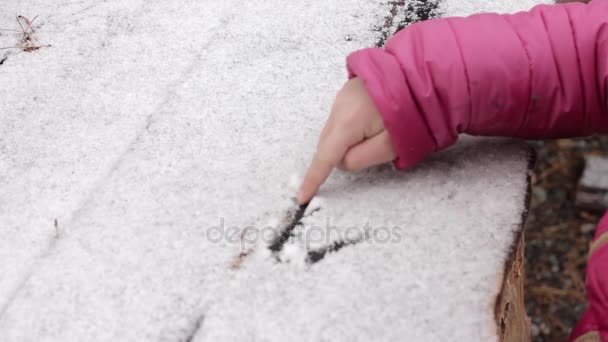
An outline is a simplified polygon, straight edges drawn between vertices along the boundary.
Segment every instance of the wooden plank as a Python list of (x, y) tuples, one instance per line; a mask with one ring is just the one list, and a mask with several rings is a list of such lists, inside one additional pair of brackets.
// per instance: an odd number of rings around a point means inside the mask
[[(71, 110), (84, 99), (69, 95), (83, 93), (102, 110), (119, 115), (126, 108), (137, 111), (139, 104), (146, 104), (145, 116), (126, 148), (102, 174), (90, 195), (60, 209), (77, 213), (57, 222), (58, 237), (51, 216), (47, 233), (55, 242), (47, 249), (36, 247), (37, 262), (18, 270), (13, 291), (0, 312), (0, 341), (44, 340), (211, 340), (215, 337), (282, 340), (401, 340), (407, 337), (420, 340), (491, 340), (499, 338), (501, 318), (511, 316), (496, 313), (508, 291), (504, 284), (515, 260), (512, 245), (521, 235), (521, 214), (525, 209), (529, 150), (523, 145), (506, 140), (467, 139), (407, 172), (397, 172), (388, 165), (357, 174), (335, 173), (300, 219), (304, 236), (332, 220), (327, 229), (343, 236), (321, 241), (299, 241), (290, 234), (288, 240), (255, 241), (252, 251), (235, 267), (234, 260), (242, 255), (240, 242), (229, 241), (229, 229), (217, 241), (211, 233), (219, 225), (244, 229), (252, 225), (280, 232), (295, 190), (290, 178), (306, 167), (336, 89), (345, 80), (344, 56), (358, 48), (376, 43), (377, 35), (369, 30), (370, 23), (386, 14), (386, 3), (350, 0), (281, 2), (265, 1), (190, 2), (178, 5), (159, 1), (106, 2), (95, 7), (85, 7), (56, 16), (51, 44), (75, 49), (31, 56), (13, 55), (2, 64), (2, 72), (32, 69), (40, 75), (50, 66), (57, 69), (40, 82), (50, 94), (45, 102), (56, 113), (79, 114)], [(371, 237), (387, 232), (381, 227), (400, 227), (398, 241), (370, 244), (367, 239), (347, 239), (350, 226), (372, 223)], [(13, 115), (17, 108), (36, 106), (37, 98), (7, 94)], [(121, 129), (93, 130), (105, 139), (89, 138), (104, 146), (115, 135), (127, 137)], [(27, 226), (36, 226), (36, 209), (53, 202), (46, 199), (23, 212)], [(79, 160), (67, 151), (58, 173), (65, 176)], [(116, 93), (101, 86), (95, 77), (79, 79), (82, 70), (99, 72)], [(55, 9), (43, 1), (22, 2), (28, 9)], [(71, 93), (62, 88), (63, 76), (82, 87)], [(141, 79), (123, 70), (123, 59), (145, 77)], [(77, 146), (67, 137), (50, 150)], [(46, 170), (40, 177), (45, 189), (54, 189)], [(52, 125), (73, 124), (71, 115), (54, 120)], [(16, 250), (8, 243), (1, 252), (9, 256)], [(79, 20), (88, 30), (88, 36), (77, 30)], [(24, 120), (24, 131), (40, 122)], [(86, 164), (89, 169), (103, 168), (104, 163)], [(491, 6), (515, 9), (496, 0)], [(136, 97), (139, 89), (154, 99)], [(469, 11), (479, 4), (475, 0), (465, 6)], [(22, 181), (33, 190), (39, 183)], [(46, 165), (34, 165), (35, 175)]]
[(525, 226), (531, 199), (531, 178), (535, 166), (536, 158), (536, 152), (530, 147), (528, 153), (528, 163), (527, 192), (524, 209), (521, 216), (521, 221), (518, 236), (514, 243), (512, 251), (505, 264), (505, 274), (501, 290), (497, 296), (495, 314), (500, 341), (508, 342), (531, 341), (530, 320), (526, 313), (524, 290), (525, 270)]

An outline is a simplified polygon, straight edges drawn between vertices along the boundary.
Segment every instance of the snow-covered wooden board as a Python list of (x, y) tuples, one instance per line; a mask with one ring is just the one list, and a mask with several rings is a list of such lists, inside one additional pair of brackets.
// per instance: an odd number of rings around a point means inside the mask
[[(13, 16), (37, 16), (32, 35), (40, 45), (52, 45), (30, 53), (16, 49), (0, 51), (0, 326), (0, 341), (148, 340), (249, 340), (266, 338), (272, 340), (370, 340), (404, 339), (441, 340), (497, 338), (494, 304), (501, 288), (504, 268), (520, 230), (527, 186), (528, 152), (522, 145), (505, 141), (469, 140), (405, 174), (384, 167), (353, 175), (336, 173), (303, 217), (300, 233), (321, 231), (328, 217), (336, 236), (351, 226), (372, 228), (365, 241), (350, 245), (307, 264), (308, 251), (317, 252), (341, 238), (306, 243), (288, 239), (279, 252), (271, 253), (268, 239), (247, 244), (244, 258), (237, 232), (250, 225), (281, 230), (281, 219), (293, 205), (294, 185), (309, 159), (334, 94), (345, 78), (344, 59), (350, 51), (375, 44), (394, 4), (351, 0), (282, 2), (278, 1), (43, 1), (1, 1), (0, 28), (20, 29)], [(442, 13), (467, 14), (482, 10), (512, 11), (531, 7), (535, 0), (506, 5), (501, 1), (480, 2), (451, 0), (439, 4)], [(384, 233), (382, 226), (398, 227), (399, 241), (379, 242), (372, 236)], [(20, 38), (14, 32), (2, 31), (0, 44), (13, 45)], [(213, 234), (221, 223), (226, 229), (222, 239)]]
[[(252, 336), (265, 340), (388, 341), (403, 340), (411, 341), (478, 340), (483, 341), (496, 339), (496, 301), (501, 289), (506, 263), (509, 267), (522, 230), (522, 214), (525, 210), (529, 150), (519, 144), (471, 140), (433, 159), (411, 173), (396, 173), (389, 169), (379, 169), (358, 175), (337, 177), (324, 193), (324, 198), (311, 203), (293, 237), (287, 241), (280, 252), (269, 251), (269, 244), (259, 244), (241, 262), (219, 303), (211, 307), (198, 337), (200, 341), (229, 340), (246, 340)], [(328, 251), (319, 261), (318, 251), (341, 240), (346, 242), (337, 252)], [(358, 233), (365, 232), (367, 226), (371, 231), (363, 240)]]
[[(15, 16), (38, 17), (33, 24), (38, 44), (51, 46), (28, 54), (13, 48), (0, 51), (0, 149), (0, 309), (29, 275), (30, 270), (54, 242), (56, 220), (61, 231), (78, 215), (117, 166), (137, 137), (143, 133), (147, 124), (171, 99), (176, 88), (198, 63), (197, 59), (221, 25), (225, 6), (212, 3), (190, 5), (187, 9), (165, 2), (123, 1), (0, 1), (0, 29), (21, 30)], [(0, 47), (16, 46), (20, 36), (14, 32), (0, 31)], [(188, 8), (197, 15), (184, 15)]]

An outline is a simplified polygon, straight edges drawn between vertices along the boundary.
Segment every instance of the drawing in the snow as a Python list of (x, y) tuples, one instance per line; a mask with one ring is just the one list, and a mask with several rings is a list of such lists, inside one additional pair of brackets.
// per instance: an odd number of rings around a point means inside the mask
[[(298, 208), (293, 199), (337, 90), (346, 78), (345, 57), (357, 49), (381, 44), (396, 31), (418, 20), (488, 11), (508, 13), (533, 7), (539, 0), (293, 1), (263, 0), (244, 1), (58, 0), (3, 1), (0, 27), (0, 59), (0, 341), (395, 341), (434, 341), (513, 340), (511, 329), (525, 320), (520, 294), (521, 239), (532, 153), (523, 143), (505, 140), (464, 138), (458, 145), (403, 173), (388, 165), (357, 173), (335, 172), (310, 205)], [(26, 36), (36, 49), (16, 48)], [(18, 15), (28, 18), (31, 27), (19, 28)]]

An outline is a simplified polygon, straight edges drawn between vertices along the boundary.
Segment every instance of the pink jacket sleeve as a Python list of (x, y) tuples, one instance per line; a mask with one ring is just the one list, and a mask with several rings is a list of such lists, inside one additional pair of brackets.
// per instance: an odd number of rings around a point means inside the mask
[(347, 62), (350, 76), (363, 79), (383, 118), (398, 154), (396, 167), (407, 168), (417, 163), (434, 151), (442, 149), (454, 143), (460, 132), (475, 135), (508, 136), (527, 138), (551, 138), (581, 136), (608, 132), (608, 115), (606, 99), (608, 68), (608, 0), (594, 0), (590, 4), (540, 5), (529, 11), (512, 15), (482, 14), (464, 18), (439, 19), (411, 25), (390, 39), (385, 48), (371, 48), (352, 53)]

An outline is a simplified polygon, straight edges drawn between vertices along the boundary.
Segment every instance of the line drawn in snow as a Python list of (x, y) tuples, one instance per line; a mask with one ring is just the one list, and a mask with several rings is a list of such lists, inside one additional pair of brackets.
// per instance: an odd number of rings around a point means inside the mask
[(308, 203), (306, 203), (289, 209), (281, 222), (283, 227), (278, 231), (278, 236), (269, 244), (268, 248), (271, 252), (275, 253), (279, 253), (291, 235), (296, 226), (298, 225), (303, 217), (307, 207), (308, 207)]
[(54, 220), (55, 237), (55, 239), (59, 239), (60, 235), (60, 233), (58, 224), (58, 220), (56, 217)]
[[(300, 222), (300, 221), (304, 216), (308, 204), (303, 204), (301, 205), (295, 205), (287, 210), (279, 224), (279, 229), (277, 230), (277, 234), (271, 241), (267, 247), (275, 257), (279, 261), (278, 255), (282, 250), (284, 245), (290, 237), (294, 229)], [(253, 247), (241, 251), (231, 264), (231, 269), (235, 270), (239, 269), (245, 259), (255, 251)], [(242, 241), (246, 235), (249, 227), (245, 227), (241, 232), (240, 237)]]
[[(34, 35), (35, 31), (33, 25), (34, 21), (38, 18), (37, 14), (31, 21), (26, 17), (22, 15), (17, 15), (16, 20), (19, 26), (20, 30), (12, 29), (0, 29), (0, 31), (11, 32), (16, 33), (21, 36), (16, 46), (0, 47), (0, 50), (13, 49), (19, 49), (25, 52), (30, 52), (46, 47), (51, 47), (51, 44), (42, 45), (38, 44), (37, 40)], [(2, 62), (6, 60), (5, 56)]]
[(201, 315), (196, 321), (194, 327), (191, 332), (186, 338), (185, 341), (187, 342), (191, 342), (193, 341), (196, 334), (201, 328), (203, 324), (205, 319), (205, 315)]
[[(272, 239), (268, 245), (261, 247), (258, 245), (243, 249), (240, 252), (233, 260), (230, 267), (233, 270), (238, 270), (246, 259), (255, 253), (261, 254), (266, 259), (271, 259), (279, 263), (297, 263), (301, 262), (309, 266), (314, 264), (320, 261), (330, 254), (335, 253), (345, 247), (355, 245), (369, 240), (371, 231), (367, 230), (355, 237), (346, 237), (330, 242), (326, 245), (315, 249), (309, 249), (308, 246), (303, 247), (296, 243), (289, 243), (290, 239), (295, 237), (296, 231), (296, 227), (303, 225), (302, 220), (307, 217), (311, 216), (322, 209), (320, 206), (307, 204), (295, 205), (287, 210), (279, 224), (277, 224), (276, 236)], [(241, 241), (245, 238), (247, 232), (250, 227), (245, 227), (240, 234)], [(305, 211), (312, 206), (313, 210)], [(304, 250), (302, 255), (297, 251)]]
[(306, 261), (305, 259), (306, 264), (311, 265), (316, 263), (322, 260), (327, 254), (334, 253), (340, 250), (345, 247), (357, 244), (369, 240), (369, 232), (367, 231), (357, 238), (349, 239), (338, 240), (326, 246), (314, 250), (310, 250), (307, 252)]

